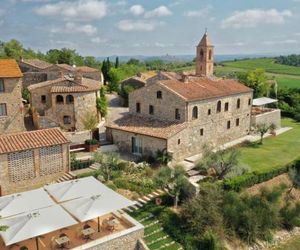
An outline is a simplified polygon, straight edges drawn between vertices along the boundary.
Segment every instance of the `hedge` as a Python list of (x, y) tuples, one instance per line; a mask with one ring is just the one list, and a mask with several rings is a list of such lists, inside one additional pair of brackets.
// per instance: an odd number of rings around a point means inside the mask
[(281, 168), (265, 172), (258, 172), (256, 171), (252, 172), (239, 176), (235, 177), (231, 179), (225, 179), (223, 183), (223, 186), (224, 190), (230, 190), (239, 191), (244, 188), (250, 187), (256, 184), (264, 182), (284, 173), (288, 172), (290, 168), (299, 167), (300, 167), (300, 158), (299, 158), (294, 161)]

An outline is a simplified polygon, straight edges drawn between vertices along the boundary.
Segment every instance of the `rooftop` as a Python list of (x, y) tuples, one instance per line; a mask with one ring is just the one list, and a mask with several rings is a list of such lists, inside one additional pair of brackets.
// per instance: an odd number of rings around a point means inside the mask
[(78, 72), (86, 73), (95, 72), (100, 72), (100, 70), (98, 70), (98, 69), (86, 66), (81, 66), (76, 68)]
[(153, 137), (165, 139), (169, 138), (176, 134), (188, 126), (184, 123), (179, 123), (159, 120), (151, 118), (141, 117), (129, 114), (117, 120), (112, 123), (107, 125), (108, 128), (111, 128), (129, 132), (141, 134)]
[(30, 91), (40, 88), (47, 87), (45, 86), (53, 85), (51, 89), (52, 94), (53, 93), (67, 93), (82, 92), (86, 92), (95, 91), (99, 90), (101, 86), (100, 82), (95, 80), (82, 77), (81, 82), (82, 83), (79, 83), (73, 78), (68, 77), (64, 76), (63, 78), (42, 82), (29, 86), (28, 89)]
[(17, 60), (11, 59), (0, 59), (0, 78), (19, 78), (23, 76), (23, 75), (16, 61)]
[(17, 133), (0, 135), (0, 154), (14, 152), (31, 149), (36, 148), (52, 146), (60, 144), (65, 144), (70, 142), (67, 139), (63, 134), (59, 128), (50, 128), (52, 129), (47, 129), (32, 131)]
[(177, 80), (165, 80), (158, 82), (160, 84), (176, 94), (186, 101), (191, 101), (222, 97), (227, 96), (244, 93), (249, 93), (253, 90), (235, 80), (227, 79), (213, 79), (205, 77), (194, 77), (188, 76), (189, 78), (188, 82), (185, 83), (181, 81)]
[(213, 45), (209, 37), (208, 38), (208, 34), (206, 31), (201, 40), (202, 41), (200, 41), (198, 46), (213, 46)]
[(38, 59), (23, 59), (20, 61), (31, 66), (41, 69), (45, 69), (53, 65), (45, 61)]

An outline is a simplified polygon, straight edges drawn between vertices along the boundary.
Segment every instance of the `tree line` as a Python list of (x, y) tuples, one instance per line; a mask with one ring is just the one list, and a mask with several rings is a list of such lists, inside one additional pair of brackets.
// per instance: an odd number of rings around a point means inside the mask
[(275, 62), (279, 64), (282, 64), (292, 66), (300, 67), (300, 55), (292, 54), (293, 55), (284, 56), (280, 56), (275, 58)]

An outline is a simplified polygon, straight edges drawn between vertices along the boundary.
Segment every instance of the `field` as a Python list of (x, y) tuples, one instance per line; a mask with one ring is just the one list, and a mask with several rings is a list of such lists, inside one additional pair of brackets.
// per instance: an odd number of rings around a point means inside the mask
[(240, 156), (239, 160), (242, 165), (246, 165), (250, 167), (252, 171), (264, 172), (275, 168), (280, 168), (287, 164), (291, 162), (300, 156), (300, 124), (290, 119), (282, 119), (282, 127), (292, 127), (294, 128), (282, 134), (275, 137), (271, 137), (264, 139), (263, 145), (255, 144), (251, 146), (240, 147)]
[(296, 67), (278, 64), (276, 64), (272, 58), (260, 58), (256, 59), (252, 59), (232, 61), (226, 61), (217, 66), (215, 70), (217, 76), (222, 76), (227, 75), (233, 72), (245, 72), (249, 70), (253, 70), (257, 68), (262, 68), (266, 71), (268, 76), (270, 79), (275, 78), (277, 81), (279, 87), (283, 87), (300, 88), (300, 67)]
[(278, 250), (299, 250), (300, 248), (300, 238), (299, 236), (297, 237), (292, 239), (278, 247), (274, 248), (271, 249)]

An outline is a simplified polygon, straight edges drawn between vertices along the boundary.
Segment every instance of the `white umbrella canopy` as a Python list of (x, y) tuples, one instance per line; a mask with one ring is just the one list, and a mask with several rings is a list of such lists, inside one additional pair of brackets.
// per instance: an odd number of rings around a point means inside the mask
[(61, 204), (65, 209), (77, 219), (82, 222), (93, 219), (118, 210), (127, 207), (134, 205), (135, 203), (127, 199), (115, 192), (106, 187), (103, 189), (101, 194), (88, 197), (84, 197), (62, 203)]
[(0, 217), (4, 218), (7, 217), (16, 215), (22, 213), (31, 211), (37, 209), (41, 208), (48, 207), (55, 204), (55, 203), (50, 197), (44, 189), (40, 188), (41, 189), (36, 189), (34, 190), (0, 197)]
[(74, 180), (48, 185), (44, 187), (47, 192), (58, 202), (63, 202), (75, 199), (82, 197), (90, 197), (94, 195), (102, 194), (105, 190), (110, 190), (103, 184), (93, 177), (85, 177), (87, 178), (82, 178)]
[(78, 222), (71, 217), (60, 205), (54, 205), (49, 207), (41, 209), (15, 216), (3, 219), (0, 220), (0, 224), (8, 226), (8, 229), (4, 232), (0, 232), (0, 234), (6, 245), (7, 246), (32, 238), (52, 232), (73, 225), (78, 224)]

